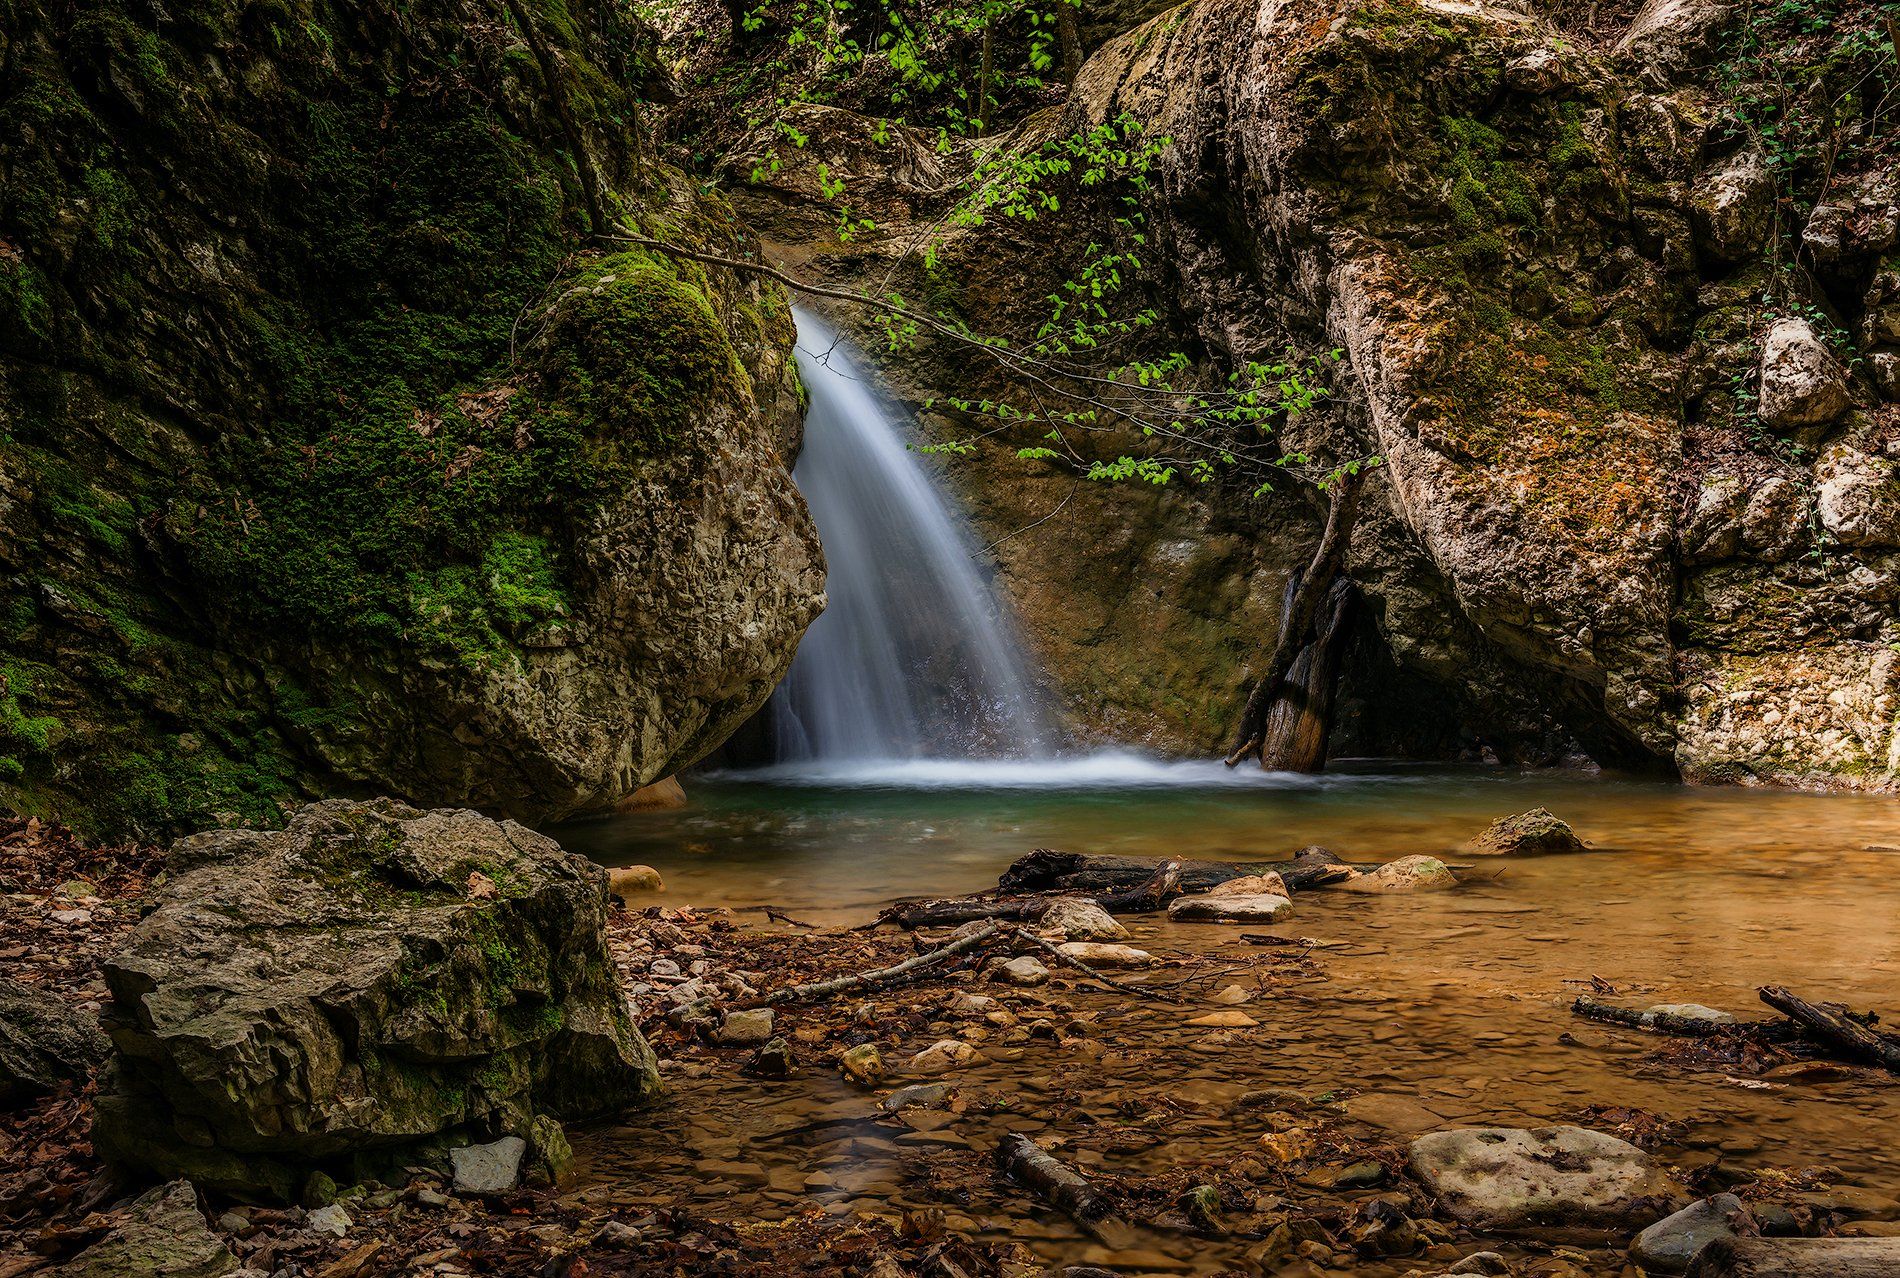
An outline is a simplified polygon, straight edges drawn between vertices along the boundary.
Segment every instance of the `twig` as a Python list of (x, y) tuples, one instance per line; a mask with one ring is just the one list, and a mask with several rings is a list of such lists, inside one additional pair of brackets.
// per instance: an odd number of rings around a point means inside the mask
[(1109, 977), (1078, 959), (1062, 952), (1059, 947), (1019, 927), (1010, 927), (1010, 931), (1019, 939), (1051, 956), (1061, 964), (1070, 967), (1115, 990), (1141, 998), (1155, 999), (1161, 1001), (1175, 1001), (1156, 990), (1119, 981)]
[(1601, 1002), (1580, 994), (1571, 1005), (1571, 1012), (1590, 1020), (1644, 1030), (1651, 1030), (1682, 1037), (1714, 1037), (1738, 1027), (1735, 1022), (1720, 1022), (1662, 1012), (1642, 1011)]
[(1850, 1058), (1874, 1064), (1900, 1074), (1900, 1043), (1854, 1020), (1848, 1014), (1806, 1002), (1782, 987), (1768, 986), (1759, 990), (1760, 1000), (1794, 1020), (1811, 1036), (1840, 1051)]
[(978, 929), (967, 936), (885, 968), (781, 988), (746, 1006), (776, 1006), (792, 1002), (828, 997), (853, 990), (904, 981), (923, 970), (978, 947), (1004, 931), (1006, 924), (995, 922)]

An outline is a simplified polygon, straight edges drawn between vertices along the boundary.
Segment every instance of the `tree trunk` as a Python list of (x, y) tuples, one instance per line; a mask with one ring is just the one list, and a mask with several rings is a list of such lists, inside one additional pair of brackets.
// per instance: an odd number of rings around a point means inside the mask
[(1347, 623), (1356, 594), (1349, 578), (1336, 578), (1327, 596), (1315, 638), (1298, 656), (1289, 671), (1280, 696), (1273, 701), (1264, 726), (1260, 758), (1262, 767), (1271, 771), (1318, 772), (1325, 766), (1339, 669), (1350, 634)]
[(982, 34), (979, 71), (977, 80), (976, 133), (980, 136), (988, 131), (989, 115), (990, 82), (993, 72), (993, 32), (994, 22), (986, 19)]
[(1284, 689), (1295, 661), (1311, 639), (1316, 619), (1342, 567), (1365, 472), (1342, 473), (1330, 488), (1328, 514), (1321, 539), (1307, 570), (1288, 586), (1280, 633), (1268, 666), (1248, 697), (1234, 747), (1225, 761), (1231, 768), (1250, 755), (1263, 759), (1268, 716)]
[(1057, 0), (1055, 7), (1055, 24), (1058, 55), (1057, 62), (1057, 75), (1064, 86), (1072, 85), (1084, 61), (1078, 29), (1079, 0)]

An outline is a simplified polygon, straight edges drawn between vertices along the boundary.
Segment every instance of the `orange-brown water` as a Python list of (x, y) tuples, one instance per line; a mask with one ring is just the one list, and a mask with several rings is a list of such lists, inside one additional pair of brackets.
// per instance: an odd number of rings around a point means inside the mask
[[(1271, 979), (1244, 1009), (1261, 1024), (1241, 1031), (1187, 1028), (1185, 1020), (1217, 1009), (1209, 996), (1274, 961), (1226, 928), (1129, 919), (1136, 944), (1160, 954), (1215, 954), (1236, 972), (1192, 987), (1183, 1008), (1077, 991), (1051, 995), (1098, 1019), (1092, 1038), (1114, 1048), (993, 1042), (954, 1080), (1005, 1105), (918, 1133), (876, 1118), (874, 1098), (816, 1067), (787, 1082), (676, 1077), (666, 1106), (584, 1143), (590, 1193), (770, 1220), (815, 1207), (899, 1216), (908, 1206), (947, 1206), (985, 1236), (1021, 1238), (1052, 1263), (1112, 1259), (1061, 1218), (997, 1190), (946, 1205), (931, 1168), (986, 1152), (1005, 1130), (1027, 1130), (1088, 1165), (1150, 1173), (1254, 1149), (1269, 1120), (1232, 1102), (1250, 1089), (1283, 1088), (1338, 1097), (1326, 1112), (1389, 1139), (1475, 1122), (1527, 1125), (1574, 1118), (1588, 1105), (1639, 1107), (1684, 1126), (1665, 1156), (1691, 1164), (1717, 1158), (1735, 1170), (1826, 1165), (1878, 1215), (1900, 1190), (1900, 1088), (1865, 1081), (1774, 1082), (1656, 1069), (1645, 1061), (1656, 1040), (1575, 1020), (1567, 1004), (1591, 975), (1613, 982), (1626, 1003), (1700, 1002), (1755, 1016), (1762, 983), (1900, 1015), (1900, 852), (1868, 849), (1900, 844), (1900, 807), (1893, 798), (1683, 788), (1644, 783), (1480, 773), (1340, 777), (1296, 788), (1225, 781), (1116, 791), (818, 789), (722, 781), (695, 787), (692, 808), (559, 831), (564, 843), (608, 862), (649, 862), (668, 879), (667, 904), (773, 905), (814, 922), (860, 922), (898, 895), (962, 893), (993, 885), (1000, 868), (1035, 845), (1109, 853), (1267, 858), (1316, 842), (1357, 861), (1450, 850), (1497, 815), (1547, 805), (1601, 849), (1589, 855), (1480, 863), (1458, 891), (1402, 898), (1307, 892), (1279, 930), (1332, 942), (1306, 978)], [(1127, 1272), (1198, 1273), (1247, 1264), (1248, 1243), (1160, 1233), (1112, 1260)], [(1352, 1273), (1402, 1273), (1417, 1262), (1368, 1263)]]

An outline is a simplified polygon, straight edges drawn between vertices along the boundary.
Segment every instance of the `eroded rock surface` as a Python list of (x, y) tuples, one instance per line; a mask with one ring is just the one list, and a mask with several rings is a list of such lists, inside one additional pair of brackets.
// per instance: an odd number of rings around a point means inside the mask
[(118, 1052), (113, 1090), (100, 1098), (94, 1141), (115, 1162), (226, 1189), (292, 1199), (313, 1168), (347, 1183), (386, 1166), (444, 1157), (449, 1147), (531, 1134), (536, 1117), (586, 1120), (640, 1104), (659, 1090), (654, 1058), (631, 1023), (605, 950), (605, 880), (599, 868), (520, 826), (465, 811), (419, 811), (385, 800), (362, 804), (334, 799), (302, 809), (284, 832), (221, 829), (177, 842), (156, 905), (105, 972), (114, 997), (107, 1023)]
[(1411, 1170), (1437, 1198), (1441, 1208), (1459, 1220), (1480, 1228), (1501, 1229), (1566, 1225), (1635, 1228), (1664, 1214), (1678, 1188), (1641, 1150), (1619, 1139), (1571, 1125), (1536, 1129), (1474, 1128), (1432, 1133), (1413, 1142), (1407, 1159)]
[(48, 991), (8, 979), (0, 979), (0, 1106), (52, 1091), (63, 1084), (81, 1084), (107, 1057), (109, 1045), (94, 1016), (75, 1009)]

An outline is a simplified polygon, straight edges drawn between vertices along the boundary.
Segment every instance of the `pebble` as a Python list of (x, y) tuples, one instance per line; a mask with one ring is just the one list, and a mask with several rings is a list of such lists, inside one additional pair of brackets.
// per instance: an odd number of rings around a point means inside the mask
[(526, 1141), (514, 1136), (507, 1136), (488, 1144), (462, 1147), (449, 1151), (456, 1192), (470, 1194), (496, 1194), (514, 1188), (518, 1180), (521, 1162), (526, 1150)]
[(1191, 1019), (1185, 1023), (1194, 1027), (1217, 1028), (1247, 1028), (1256, 1026), (1258, 1022), (1246, 1013), (1236, 1010), (1223, 1010)]
[(770, 1007), (730, 1012), (713, 1035), (719, 1043), (731, 1046), (752, 1046), (762, 1044), (772, 1038), (775, 1025), (775, 1013)]
[(942, 1083), (910, 1085), (891, 1093), (880, 1102), (880, 1107), (888, 1113), (897, 1113), (908, 1108), (935, 1109), (943, 1105), (950, 1094), (950, 1086)]
[(885, 1071), (881, 1054), (875, 1044), (864, 1044), (852, 1048), (842, 1054), (839, 1060), (841, 1070), (848, 1079), (866, 1085), (871, 1085), (881, 1080)]
[(1037, 986), (1047, 982), (1050, 975), (1046, 967), (1038, 960), (1031, 956), (1020, 956), (997, 965), (991, 970), (994, 978), (1009, 984), (1025, 987)]
[(345, 1208), (339, 1204), (332, 1204), (309, 1212), (304, 1219), (303, 1226), (306, 1231), (338, 1238), (346, 1237), (353, 1222)]
[(969, 1044), (955, 1039), (946, 1039), (933, 1044), (914, 1055), (907, 1064), (910, 1069), (928, 1073), (940, 1073), (966, 1065), (976, 1060), (978, 1056), (976, 1049)]

